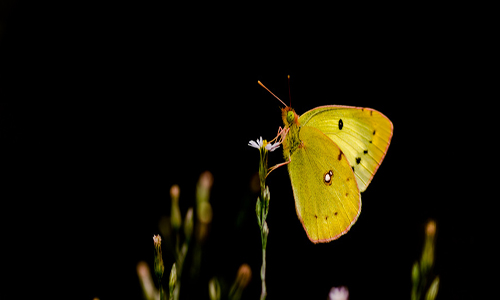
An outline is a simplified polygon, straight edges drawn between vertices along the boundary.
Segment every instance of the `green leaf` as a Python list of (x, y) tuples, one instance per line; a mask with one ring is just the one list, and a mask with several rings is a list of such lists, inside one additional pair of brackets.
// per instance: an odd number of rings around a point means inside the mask
[(261, 215), (262, 211), (261, 210), (261, 201), (259, 196), (256, 203), (256, 213), (258, 221), (259, 227), (262, 228), (262, 224)]

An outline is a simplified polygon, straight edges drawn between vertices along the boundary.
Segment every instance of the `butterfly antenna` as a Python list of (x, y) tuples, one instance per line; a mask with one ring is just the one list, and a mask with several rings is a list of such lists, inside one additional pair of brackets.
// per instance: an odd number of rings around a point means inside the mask
[(290, 84), (290, 75), (288, 75), (288, 82), (289, 96), (289, 101), (291, 107), (291, 99)]
[(288, 106), (279, 98), (274, 94), (266, 87), (259, 81), (258, 82), (259, 86), (260, 85), (270, 93), (276, 98), (286, 107)]

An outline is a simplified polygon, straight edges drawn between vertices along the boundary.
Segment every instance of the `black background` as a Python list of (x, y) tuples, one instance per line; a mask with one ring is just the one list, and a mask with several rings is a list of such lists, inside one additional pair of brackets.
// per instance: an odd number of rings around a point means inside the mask
[[(348, 234), (329, 244), (312, 245), (297, 218), (286, 167), (273, 172), (267, 180), (271, 194), (268, 249), (267, 282), (269, 299), (300, 298), (325, 299), (332, 286), (347, 285), (352, 299), (382, 298), (399, 299), (410, 297), (412, 264), (420, 257), (426, 221), (435, 219), (438, 231), (435, 273), (441, 277), (439, 299), (471, 298), (485, 291), (489, 241), (478, 234), (488, 227), (486, 214), (491, 204), (484, 172), (472, 167), (492, 163), (488, 153), (480, 152), (482, 119), (479, 108), (489, 104), (481, 91), (491, 82), (482, 78), (489, 62), (483, 58), (489, 44), (470, 27), (469, 15), (453, 16), (449, 9), (398, 8), (398, 13), (376, 13), (369, 8), (326, 10), (320, 7), (279, 8), (275, 10), (254, 4), (248, 7), (162, 5), (125, 2), (94, 5), (37, 4), (13, 0), (5, 5), (0, 39), (2, 50), (1, 140), (4, 154), (2, 159), (5, 244), (10, 252), (5, 259), (14, 270), (9, 279), (19, 284), (22, 293), (37, 285), (34, 294), (77, 299), (137, 299), (142, 296), (135, 269), (141, 259), (153, 267), (153, 235), (158, 233), (159, 218), (170, 213), (169, 190), (172, 184), (180, 184), (182, 214), (195, 203), (195, 186), (200, 174), (207, 169), (215, 176), (211, 199), (214, 220), (204, 249), (199, 281), (183, 283), (181, 297), (208, 298), (208, 280), (215, 276), (230, 286), (241, 263), (249, 263), (254, 276), (243, 298), (256, 299), (260, 292), (260, 237), (254, 211), (256, 197), (249, 185), (258, 168), (258, 151), (247, 146), (249, 140), (273, 138), (281, 124), (279, 102), (257, 84), (258, 79), (288, 104), (289, 100), (287, 75), (291, 76), (291, 104), (299, 114), (320, 105), (339, 104), (374, 108), (385, 114), (394, 123), (394, 135), (387, 156), (363, 198), (363, 213)], [(270, 156), (270, 165), (282, 162), (281, 149)], [(165, 250), (166, 271), (174, 260)]]

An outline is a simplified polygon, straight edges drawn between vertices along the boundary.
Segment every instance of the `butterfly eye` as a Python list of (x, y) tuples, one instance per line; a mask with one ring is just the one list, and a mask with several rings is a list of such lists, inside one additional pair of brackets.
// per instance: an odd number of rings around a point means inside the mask
[(324, 175), (324, 176), (323, 180), (326, 185), (330, 185), (332, 184), (333, 172), (334, 171), (331, 170), (327, 171)]
[(293, 111), (288, 111), (287, 116), (287, 121), (288, 123), (292, 123), (294, 121), (295, 117), (295, 116)]

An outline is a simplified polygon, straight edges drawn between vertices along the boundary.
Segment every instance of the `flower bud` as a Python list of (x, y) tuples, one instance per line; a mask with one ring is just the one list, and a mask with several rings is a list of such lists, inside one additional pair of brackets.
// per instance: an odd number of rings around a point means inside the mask
[(269, 229), (267, 223), (268, 222), (264, 222), (263, 231), (265, 237), (267, 238), (267, 237), (269, 233)]
[(419, 271), (419, 266), (418, 262), (415, 262), (412, 269), (412, 281), (414, 285), (418, 285), (419, 281), (420, 274)]
[(138, 263), (137, 268), (137, 272), (144, 296), (145, 299), (154, 299), (154, 295), (158, 292), (157, 291), (154, 286), (150, 271), (150, 270), (147, 263), (143, 261), (142, 261)]
[(164, 272), (164, 266), (162, 258), (161, 242), (161, 238), (160, 235), (155, 235), (153, 238), (154, 242), (155, 252), (155, 257), (154, 261), (155, 273), (158, 279), (161, 280), (162, 277)]
[(198, 183), (197, 182), (196, 193), (197, 203), (204, 202), (209, 202), (210, 190), (213, 184), (213, 175), (208, 171), (204, 171), (200, 176)]
[(434, 260), (434, 248), (436, 229), (436, 223), (432, 220), (427, 223), (426, 228), (426, 235), (423, 252), (422, 251), (421, 266), (423, 272), (426, 272), (432, 268)]
[(175, 184), (173, 185), (172, 186), (170, 190), (170, 195), (172, 199), (176, 199), (177, 202), (180, 195), (180, 187), (176, 184)]
[(269, 232), (269, 228), (267, 224), (268, 223), (264, 221), (264, 224), (262, 230), (262, 248), (265, 249), (266, 249), (267, 245), (267, 239)]
[(191, 237), (193, 232), (193, 207), (189, 208), (186, 214), (185, 219), (184, 226), (184, 230), (185, 236), (187, 240), (190, 240)]
[(267, 185), (263, 192), (263, 196), (266, 201), (269, 201), (270, 199), (270, 194), (268, 186)]
[(265, 190), (263, 192), (264, 203), (265, 207), (264, 218), (266, 218), (268, 213), (269, 208), (270, 194), (268, 186), (266, 186)]
[(170, 274), (169, 279), (169, 288), (170, 294), (172, 294), (174, 289), (175, 289), (175, 285), (177, 280), (177, 276), (176, 265), (177, 264), (173, 263)]
[[(173, 266), (172, 264), (172, 269), (170, 269), (170, 276), (168, 279), (168, 299), (174, 299), (175, 287), (176, 282), (177, 284), (177, 269), (174, 262)], [(162, 299), (161, 298), (161, 294), (160, 296), (160, 300), (164, 300)]]
[(209, 295), (211, 300), (219, 300), (220, 298), (221, 291), (220, 290), (220, 285), (217, 279), (214, 276), (209, 282)]
[(438, 292), (439, 284), (439, 277), (436, 277), (430, 286), (426, 294), (425, 300), (434, 300), (436, 297)]
[(243, 289), (247, 286), (250, 281), (252, 274), (251, 269), (249, 265), (245, 263), (241, 265), (238, 271), (236, 281), (240, 288)]
[(172, 228), (176, 231), (180, 228), (182, 220), (181, 219), (181, 215), (178, 200), (179, 202), (180, 189), (178, 185), (173, 185), (170, 190), (171, 200), (171, 222)]
[(229, 292), (229, 299), (238, 300), (241, 298), (242, 293), (244, 289), (248, 284), (250, 280), (252, 275), (250, 267), (248, 264), (242, 264), (238, 270), (236, 279), (231, 288)]
[(339, 287), (335, 287), (331, 288), (329, 295), (329, 300), (347, 300), (349, 297), (349, 292), (347, 288), (343, 286)]
[(207, 224), (211, 222), (212, 218), (212, 208), (209, 202), (203, 202), (199, 204), (198, 209), (198, 217), (200, 222), (204, 224)]
[(433, 238), (436, 232), (436, 225), (435, 221), (432, 220), (428, 222), (426, 226), (426, 236)]
[(210, 191), (213, 184), (213, 175), (208, 171), (204, 171), (200, 176), (196, 189), (196, 204), (197, 202), (196, 211), (197, 217), (199, 222), (198, 222), (196, 230), (196, 237), (198, 241), (204, 241), (208, 235), (209, 227), (208, 225), (210, 224), (213, 216), (212, 208), (209, 201)]
[(212, 210), (211, 206), (209, 202), (201, 202), (198, 206), (197, 214), (198, 216), (199, 222), (197, 223), (196, 230), (196, 237), (199, 242), (204, 242), (206, 239), (208, 235), (209, 231), (209, 226), (212, 219)]
[(262, 214), (261, 206), (261, 202), (260, 197), (257, 198), (256, 207), (256, 213), (258, 221), (259, 227), (262, 227), (262, 222), (261, 217), (262, 219), (261, 212)]

